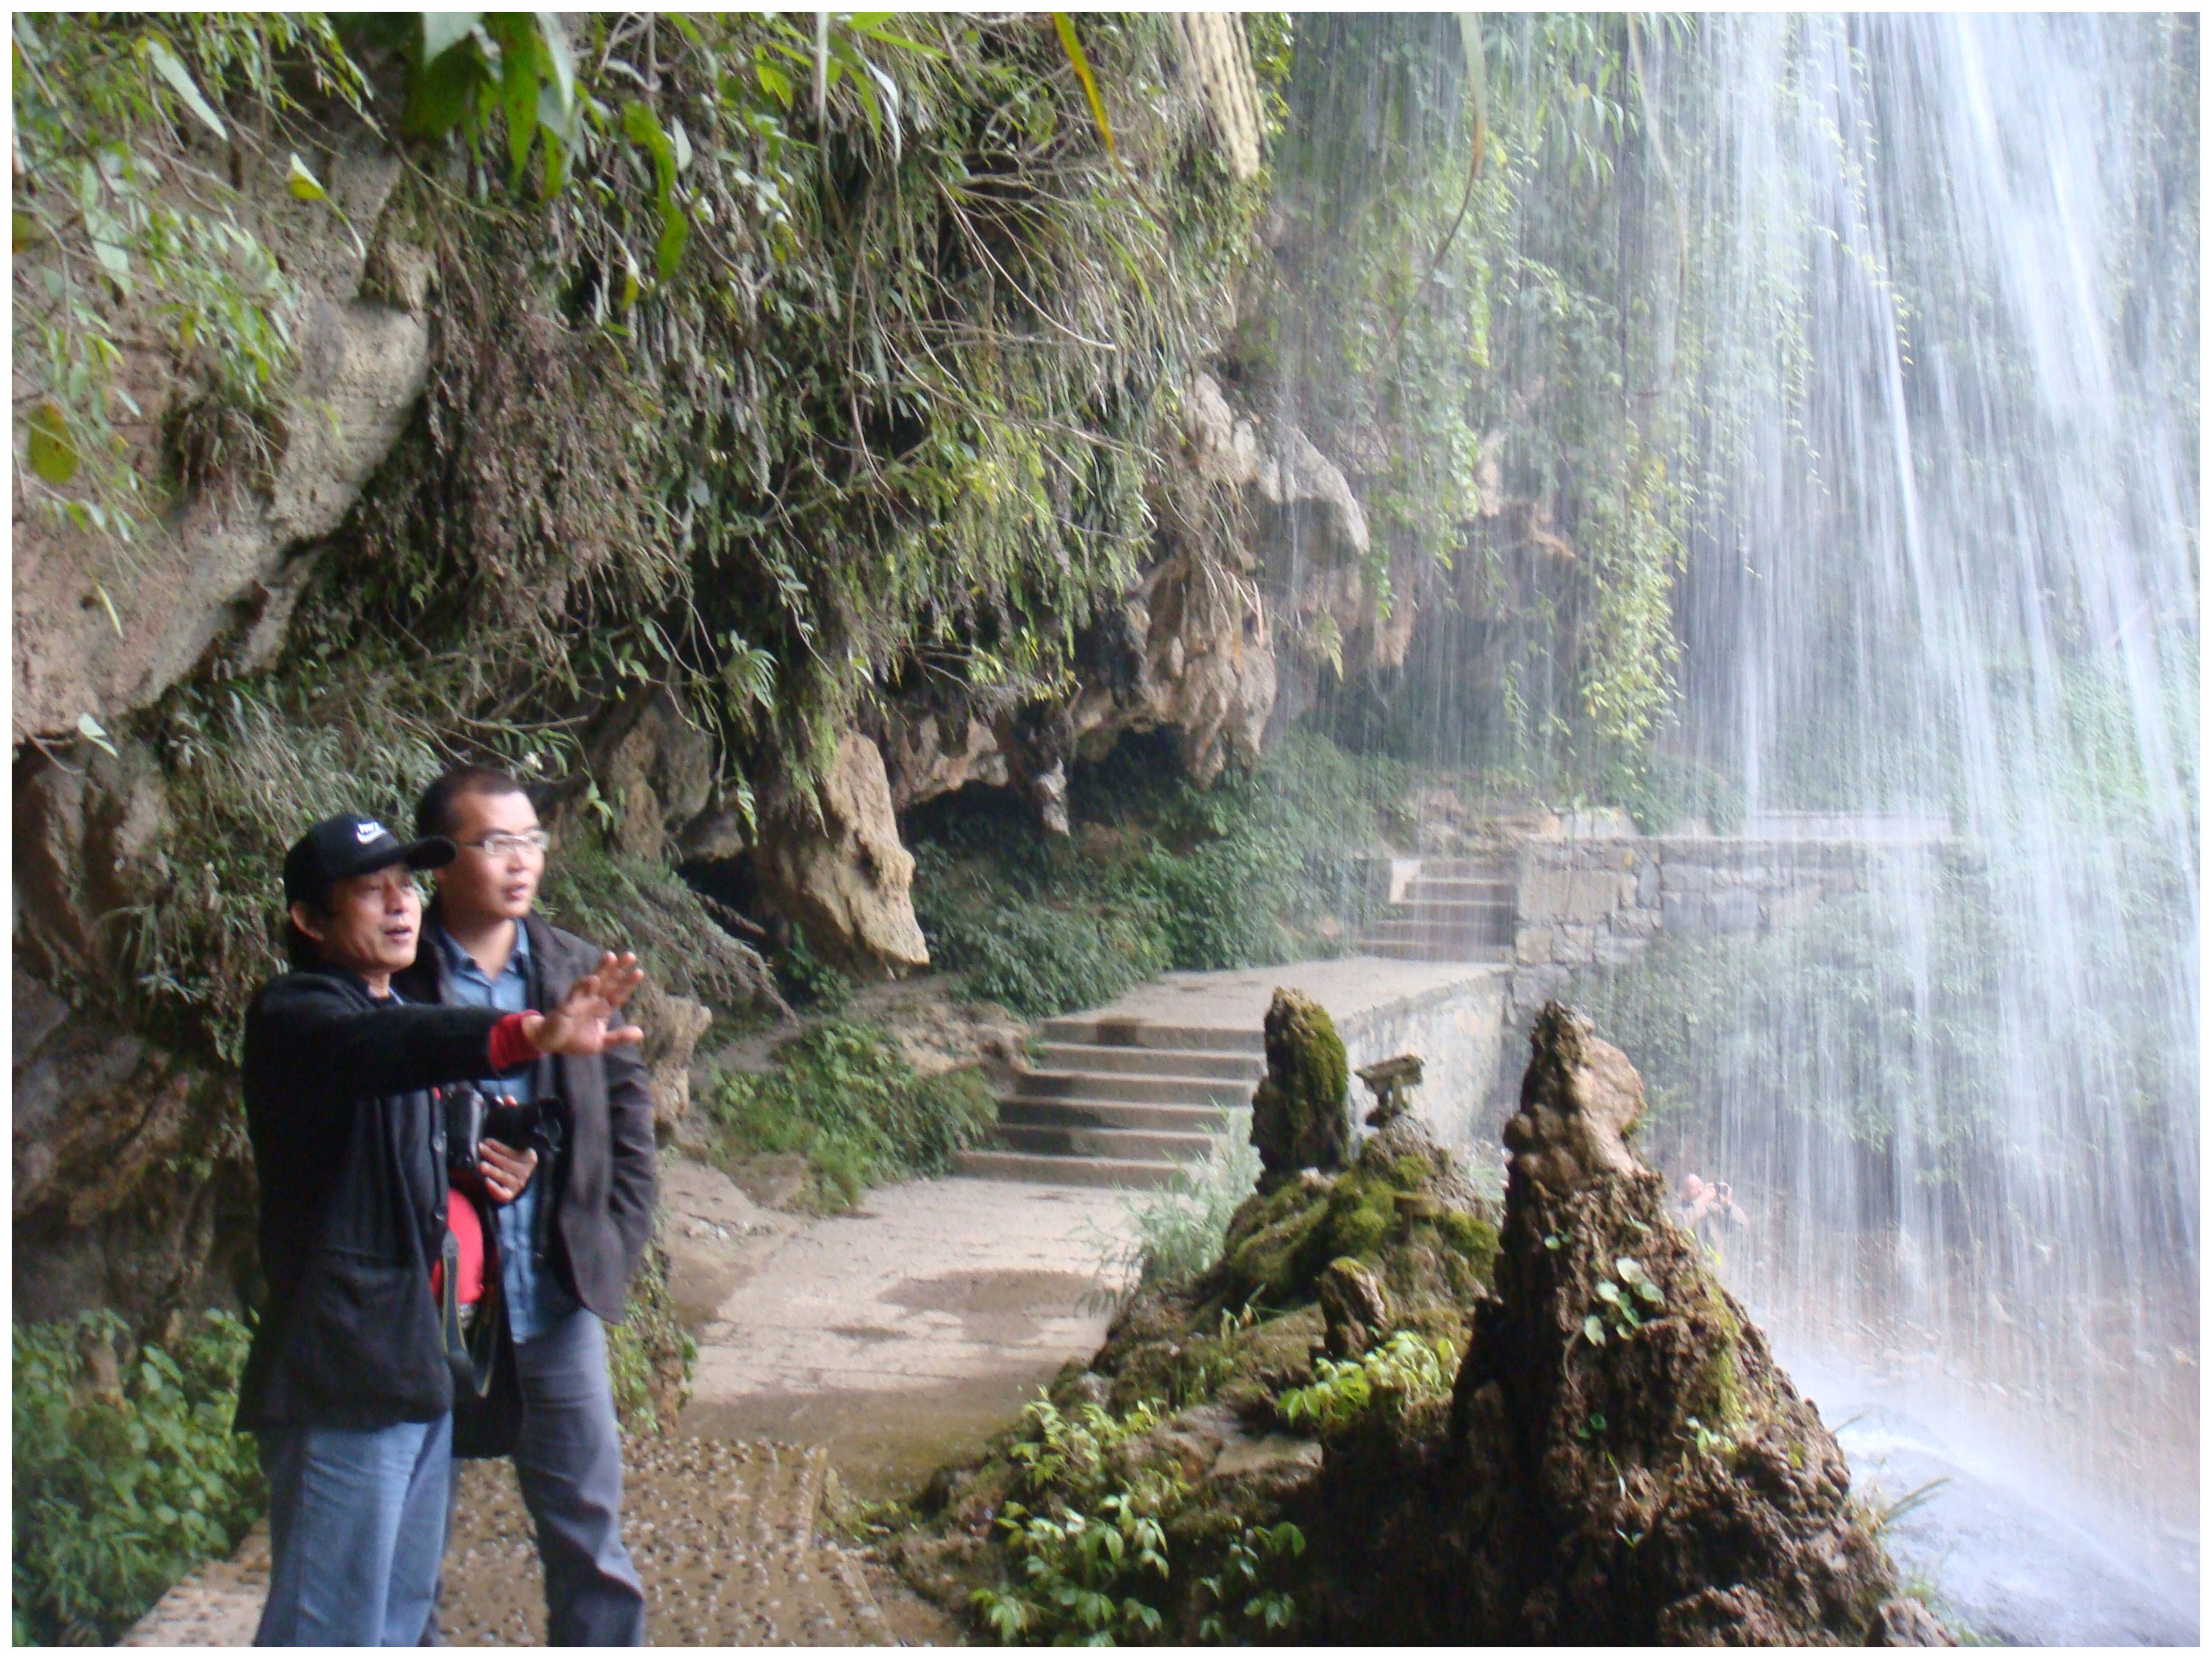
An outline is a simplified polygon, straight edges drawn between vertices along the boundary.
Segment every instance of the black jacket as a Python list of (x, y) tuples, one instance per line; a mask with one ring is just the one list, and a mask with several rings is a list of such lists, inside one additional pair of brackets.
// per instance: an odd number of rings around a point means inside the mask
[(289, 973), (263, 988), (248, 1010), (244, 1034), (243, 1094), (258, 1180), (260, 1256), (270, 1291), (243, 1375), (235, 1425), (245, 1431), (294, 1425), (366, 1428), (434, 1419), (451, 1409), (452, 1382), (429, 1276), (445, 1237), (447, 1188), (441, 1124), (431, 1091), (439, 1085), (489, 1075), (490, 1033), (501, 1017), (495, 1010), (404, 1006), (372, 999), (363, 981), (341, 969)]
[[(535, 1062), (534, 1086), (540, 1103), (559, 1102), (562, 1146), (552, 1174), (555, 1182), (550, 1243), (553, 1269), (579, 1303), (611, 1324), (621, 1322), (628, 1285), (653, 1232), (656, 1175), (653, 1110), (646, 1069), (635, 1047), (623, 1047), (593, 1058), (545, 1057)], [(532, 915), (524, 919), (529, 945), (529, 1006), (543, 1012), (556, 1006), (577, 978), (599, 964), (602, 948)], [(393, 981), (410, 1002), (446, 1002), (448, 969), (431, 935), (439, 921), (435, 905), (426, 915), (416, 963)]]

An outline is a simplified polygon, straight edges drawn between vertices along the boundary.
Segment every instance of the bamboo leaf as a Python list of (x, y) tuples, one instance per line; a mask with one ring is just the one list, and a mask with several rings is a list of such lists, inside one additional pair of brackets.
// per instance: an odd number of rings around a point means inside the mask
[(1065, 52), (1084, 89), (1096, 125), (1109, 156), (1117, 155), (1110, 123), (1089, 63), (1079, 40), (1070, 13), (1056, 11), (1050, 13)]
[(422, 32), (422, 66), (426, 69), (447, 53), (469, 39), (483, 21), (484, 14), (474, 12), (425, 12), (418, 14)]
[(144, 52), (155, 70), (185, 103), (189, 110), (220, 139), (228, 140), (227, 129), (185, 66), (167, 43), (157, 35), (149, 33), (141, 38)]
[(34, 473), (46, 483), (58, 487), (67, 484), (76, 474), (80, 464), (79, 451), (59, 406), (50, 401), (41, 404), (29, 417), (27, 447), (28, 461)]
[(292, 197), (305, 201), (325, 201), (328, 193), (295, 152), (289, 155), (287, 186)]

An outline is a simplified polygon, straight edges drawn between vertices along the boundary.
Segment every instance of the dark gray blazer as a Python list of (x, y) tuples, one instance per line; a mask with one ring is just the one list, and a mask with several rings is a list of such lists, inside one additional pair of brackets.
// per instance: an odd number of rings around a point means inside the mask
[[(559, 1102), (562, 1144), (555, 1170), (552, 1257), (556, 1271), (577, 1300), (607, 1322), (621, 1322), (628, 1285), (653, 1233), (656, 1161), (652, 1105), (645, 1067), (635, 1047), (623, 1047), (597, 1058), (542, 1057), (535, 1062), (533, 1081), (540, 1103)], [(524, 919), (530, 953), (530, 1006), (542, 1012), (556, 1006), (577, 978), (598, 963), (603, 948), (532, 916)], [(416, 964), (393, 981), (404, 996), (420, 1001), (450, 1001), (445, 959), (430, 938), (439, 919), (434, 903), (426, 918)]]

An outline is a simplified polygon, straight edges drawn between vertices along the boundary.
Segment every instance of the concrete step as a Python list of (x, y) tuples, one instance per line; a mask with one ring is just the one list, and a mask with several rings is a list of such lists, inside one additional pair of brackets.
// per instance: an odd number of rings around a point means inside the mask
[(1076, 1102), (1039, 1102), (1014, 1099), (1000, 1103), (999, 1123), (1023, 1127), (1133, 1129), (1214, 1134), (1226, 1133), (1231, 1122), (1231, 1109), (1100, 1101)]
[(1515, 874), (1513, 866), (1504, 861), (1481, 859), (1423, 858), (1419, 865), (1419, 878), (1492, 881), (1511, 881)]
[(1465, 945), (1510, 945), (1514, 940), (1514, 929), (1488, 919), (1447, 921), (1385, 918), (1371, 925), (1364, 938), (1369, 940), (1419, 945), (1431, 944), (1456, 947)]
[(1230, 1106), (1249, 1104), (1252, 1091), (1252, 1082), (1235, 1078), (1180, 1077), (1157, 1074), (1032, 1071), (1022, 1073), (1015, 1081), (1012, 1098), (1026, 1101), (1077, 1099), (1167, 1104)]
[(1264, 1055), (1257, 1053), (1119, 1047), (1083, 1043), (1048, 1042), (1040, 1046), (1037, 1069), (1044, 1072), (1131, 1073), (1146, 1075), (1256, 1080), (1265, 1071)]
[(1510, 929), (1516, 915), (1516, 907), (1510, 899), (1498, 902), (1475, 902), (1434, 898), (1421, 895), (1409, 895), (1405, 901), (1388, 908), (1383, 919), (1446, 921), (1503, 925)]
[(1046, 1043), (1160, 1050), (1187, 1050), (1210, 1053), (1264, 1054), (1264, 1036), (1259, 1030), (1248, 1030), (1160, 1024), (1142, 1021), (1075, 1017), (1050, 1019), (1040, 1024), (1036, 1035)]
[(1359, 940), (1358, 950), (1365, 954), (1393, 960), (1426, 962), (1480, 963), (1505, 963), (1513, 960), (1511, 945), (1483, 944), (1454, 945), (1426, 942), (1413, 942), (1367, 938)]
[(1169, 1185), (1176, 1176), (1176, 1165), (1164, 1160), (1045, 1155), (992, 1149), (962, 1152), (954, 1160), (957, 1173), (973, 1177), (1054, 1184), (1148, 1188)]
[(996, 1149), (1056, 1157), (1087, 1157), (1109, 1160), (1185, 1162), (1206, 1158), (1211, 1151), (1211, 1137), (1207, 1134), (1123, 1129), (1010, 1124), (1002, 1120), (994, 1143)]
[(1484, 902), (1513, 902), (1517, 884), (1510, 878), (1482, 879), (1450, 878), (1438, 878), (1424, 874), (1407, 883), (1402, 902), (1426, 898), (1453, 899)]

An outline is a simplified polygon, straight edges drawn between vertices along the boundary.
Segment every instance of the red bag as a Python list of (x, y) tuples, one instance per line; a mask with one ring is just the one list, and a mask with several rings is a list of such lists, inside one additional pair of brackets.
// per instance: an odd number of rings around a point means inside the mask
[[(447, 1225), (459, 1249), (456, 1272), (456, 1301), (464, 1306), (479, 1302), (483, 1293), (485, 1249), (480, 1218), (473, 1200), (458, 1189), (449, 1189)], [(434, 1297), (443, 1297), (442, 1263), (434, 1264), (432, 1281)]]

